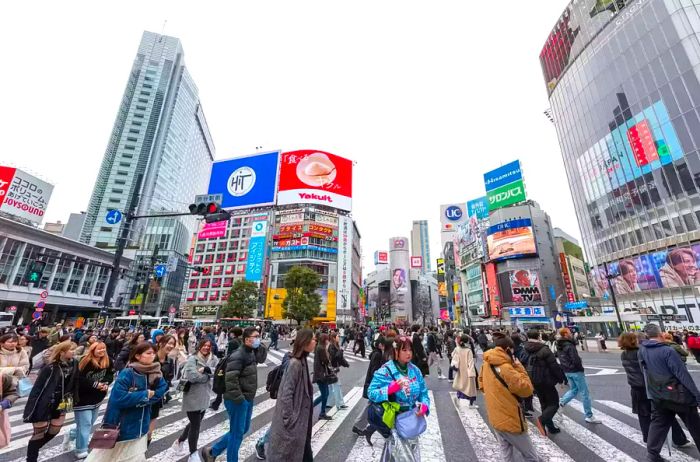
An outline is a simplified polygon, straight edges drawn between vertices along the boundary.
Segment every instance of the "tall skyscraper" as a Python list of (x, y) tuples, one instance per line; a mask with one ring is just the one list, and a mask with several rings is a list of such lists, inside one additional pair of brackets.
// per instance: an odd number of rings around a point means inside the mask
[(416, 256), (421, 256), (423, 261), (422, 272), (430, 272), (431, 270), (428, 228), (428, 224), (427, 220), (417, 220), (413, 222), (411, 234), (411, 255)]
[[(114, 248), (124, 222), (110, 224), (105, 219), (108, 209), (128, 210), (141, 176), (137, 215), (164, 212), (183, 212), (196, 194), (206, 193), (215, 150), (198, 95), (198, 90), (184, 63), (184, 52), (179, 39), (145, 31), (143, 35), (127, 83), (87, 211), (87, 215), (81, 234), (81, 241), (100, 248)], [(160, 313), (161, 308), (179, 304), (185, 273), (186, 263), (184, 256), (189, 252), (189, 242), (197, 224), (194, 217), (161, 218), (134, 221), (127, 245), (140, 248), (135, 254), (136, 265), (158, 245), (160, 261), (169, 261), (170, 271), (159, 287), (152, 286), (157, 292), (154, 296), (149, 292), (146, 312)], [(144, 283), (146, 274), (136, 278), (135, 285)], [(123, 300), (134, 297), (137, 291), (132, 290)]]

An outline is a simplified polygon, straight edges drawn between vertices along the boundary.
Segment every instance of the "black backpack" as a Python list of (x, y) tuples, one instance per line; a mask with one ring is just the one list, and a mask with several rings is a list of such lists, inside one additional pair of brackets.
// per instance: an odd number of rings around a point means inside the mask
[(220, 360), (215, 369), (214, 374), (212, 389), (217, 395), (225, 393), (226, 389), (225, 376), (227, 363), (230, 357), (230, 355), (225, 358)]
[(286, 368), (286, 364), (277, 366), (268, 373), (266, 381), (266, 389), (269, 393), (271, 399), (276, 399), (282, 379), (284, 373)]
[(534, 386), (535, 385), (542, 385), (549, 384), (551, 381), (550, 375), (547, 367), (543, 360), (540, 359), (538, 354), (528, 354), (527, 361), (526, 370)]

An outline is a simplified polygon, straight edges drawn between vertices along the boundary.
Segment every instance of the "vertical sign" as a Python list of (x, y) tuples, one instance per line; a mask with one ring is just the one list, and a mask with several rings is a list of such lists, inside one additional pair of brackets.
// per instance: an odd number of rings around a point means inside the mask
[(568, 266), (566, 256), (563, 252), (559, 254), (560, 259), (560, 263), (562, 270), (563, 280), (564, 280), (567, 298), (568, 301), (571, 302), (575, 301), (575, 297), (572, 288), (571, 279), (568, 270)]
[(253, 282), (262, 282), (265, 252), (267, 228), (267, 221), (254, 221), (252, 225), (251, 237), (249, 243), (248, 257), (247, 262), (245, 280)]
[(438, 293), (439, 304), (440, 314), (440, 319), (448, 321), (449, 319), (449, 314), (447, 308), (447, 296), (448, 294), (446, 285), (445, 274), (445, 263), (444, 259), (440, 258), (437, 261), (437, 271)]
[(341, 310), (351, 311), (352, 275), (352, 265), (351, 261), (352, 255), (352, 237), (353, 229), (352, 220), (346, 216), (339, 216), (338, 254), (337, 267), (338, 271), (337, 280), (338, 287), (336, 311), (336, 319)]
[(394, 237), (389, 240), (390, 248), (389, 247), (390, 274), (390, 307), (393, 320), (401, 318), (407, 320), (412, 319), (408, 317), (411, 313), (412, 307), (411, 289), (409, 275), (410, 260), (409, 253), (409, 240), (404, 237)]
[(493, 316), (499, 316), (501, 312), (501, 304), (500, 293), (497, 280), (495, 263), (489, 261), (485, 266), (486, 279), (489, 297), (488, 297), (490, 308), (490, 314)]

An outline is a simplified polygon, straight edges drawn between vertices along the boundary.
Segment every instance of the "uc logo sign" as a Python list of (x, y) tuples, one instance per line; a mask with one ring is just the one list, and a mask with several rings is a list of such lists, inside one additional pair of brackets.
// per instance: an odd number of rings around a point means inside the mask
[(448, 220), (453, 221), (457, 221), (462, 218), (462, 213), (463, 215), (461, 208), (457, 206), (450, 206), (446, 208), (445, 212), (445, 216)]

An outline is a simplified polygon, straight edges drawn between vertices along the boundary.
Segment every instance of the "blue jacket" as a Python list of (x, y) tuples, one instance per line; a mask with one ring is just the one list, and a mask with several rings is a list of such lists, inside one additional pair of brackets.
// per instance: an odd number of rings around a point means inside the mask
[[(429, 408), (430, 402), (428, 390), (420, 370), (415, 364), (409, 362), (407, 376), (410, 382), (410, 396), (407, 396), (403, 390), (399, 390), (394, 396), (395, 401), (400, 404), (402, 408), (410, 408), (415, 406), (417, 402), (424, 404)], [(388, 387), (393, 381), (402, 377), (393, 361), (388, 361), (375, 372), (367, 392), (370, 401), (380, 403), (389, 400)]]
[[(680, 356), (673, 348), (666, 344), (653, 340), (647, 340), (642, 342), (638, 354), (645, 380), (645, 384), (648, 380), (648, 371), (657, 376), (674, 377), (696, 398), (696, 404), (700, 403), (700, 394), (694, 382)], [(652, 398), (647, 387), (647, 394), (650, 399)]]
[(148, 433), (150, 421), (151, 404), (161, 401), (168, 388), (166, 381), (162, 377), (156, 386), (154, 396), (149, 400), (147, 396), (147, 377), (136, 372), (131, 368), (125, 368), (119, 374), (112, 389), (108, 403), (107, 411), (104, 418), (104, 423), (111, 425), (120, 425), (120, 433), (117, 441), (123, 441), (137, 439)]

